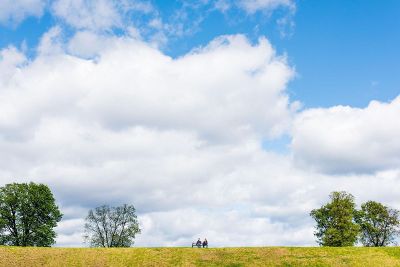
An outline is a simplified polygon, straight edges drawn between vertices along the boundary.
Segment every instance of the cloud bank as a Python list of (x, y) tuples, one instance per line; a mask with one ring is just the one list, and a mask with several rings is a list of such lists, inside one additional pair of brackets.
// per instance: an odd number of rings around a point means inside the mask
[[(187, 236), (196, 226), (189, 224), (180, 230), (178, 224), (167, 239), (163, 240), (167, 227), (179, 213), (182, 220), (197, 221), (186, 216), (189, 212), (206, 222), (209, 213), (203, 209), (209, 209), (216, 228), (206, 229), (210, 235), (220, 231), (225, 213), (232, 214), (232, 221), (244, 212), (231, 205), (253, 206), (253, 195), (262, 199), (265, 192), (260, 192), (259, 175), (268, 171), (261, 166), (271, 157), (275, 163), (275, 155), (264, 152), (261, 147), (261, 138), (273, 138), (287, 131), (297, 105), (290, 104), (285, 89), (294, 72), (284, 57), (277, 55), (268, 41), (263, 37), (254, 46), (242, 35), (222, 36), (178, 59), (172, 59), (146, 43), (133, 37), (102, 37), (89, 32), (79, 32), (66, 43), (61, 40), (59, 29), (54, 28), (45, 35), (40, 45), (38, 57), (30, 61), (14, 48), (4, 49), (0, 66), (6, 65), (1, 92), (0, 146), (2, 150), (2, 177), (10, 177), (3, 182), (12, 181), (17, 177), (49, 184), (55, 192), (65, 213), (65, 220), (61, 225), (59, 245), (76, 244), (81, 241), (68, 238), (79, 236), (80, 228), (70, 229), (79, 224), (89, 208), (106, 203), (116, 204), (126, 202), (134, 203), (143, 215), (145, 234), (140, 244), (186, 244), (197, 232)], [(242, 218), (263, 227), (273, 227), (268, 218), (258, 219)], [(86, 54), (88, 38), (95, 49), (91, 55)], [(158, 218), (170, 217), (169, 223), (159, 225)], [(233, 238), (221, 236), (220, 245)], [(260, 174), (256, 173), (255, 167), (260, 169)]]
[[(154, 12), (149, 5), (125, 5), (123, 1), (95, 1), (59, 0), (52, 3), (52, 11), (75, 31), (69, 37), (61, 26), (56, 26), (43, 35), (34, 58), (28, 57), (15, 46), (0, 49), (0, 183), (36, 181), (49, 184), (65, 216), (58, 228), (57, 246), (82, 246), (83, 219), (89, 209), (104, 204), (116, 205), (127, 203), (136, 205), (143, 232), (137, 239), (137, 246), (186, 246), (199, 237), (208, 237), (211, 246), (315, 245), (310, 210), (322, 204), (332, 190), (346, 190), (356, 195), (358, 203), (372, 199), (400, 209), (396, 188), (400, 179), (398, 133), (399, 97), (388, 103), (373, 101), (366, 108), (354, 108), (341, 106), (300, 110), (300, 104), (291, 100), (286, 91), (296, 72), (283, 55), (279, 55), (267, 39), (262, 37), (254, 44), (241, 34), (221, 36), (176, 59), (168, 56), (149, 42), (144, 41), (136, 27), (124, 23), (124, 18), (136, 9), (142, 14)], [(291, 7), (291, 1), (242, 1), (249, 13), (278, 6)], [(289, 152), (272, 152), (262, 146), (264, 141), (274, 142), (283, 136), (290, 136)], [(126, 31), (119, 36), (112, 35), (112, 29), (121, 25)], [(154, 21), (152, 28), (163, 27), (161, 21)]]
[(326, 109), (308, 109), (297, 116), (293, 129), (293, 139), (291, 144), (295, 158), (299, 163), (307, 165), (320, 171), (331, 173), (369, 173), (389, 169), (398, 168), (400, 161), (400, 142), (397, 137), (400, 133), (400, 125), (397, 121), (400, 113), (400, 96), (388, 103), (373, 101), (364, 109), (342, 106), (338, 106)]

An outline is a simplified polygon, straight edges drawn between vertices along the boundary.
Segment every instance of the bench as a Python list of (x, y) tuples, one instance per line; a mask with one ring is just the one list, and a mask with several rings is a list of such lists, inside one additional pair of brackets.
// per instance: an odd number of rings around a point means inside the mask
[(200, 244), (198, 244), (195, 242), (192, 243), (192, 248), (195, 247), (201, 248), (203, 246)]
[[(192, 243), (192, 249), (194, 247), (198, 247), (199, 248), (203, 247), (202, 244), (198, 244), (195, 242)], [(208, 248), (208, 244), (204, 246), (204, 247)]]

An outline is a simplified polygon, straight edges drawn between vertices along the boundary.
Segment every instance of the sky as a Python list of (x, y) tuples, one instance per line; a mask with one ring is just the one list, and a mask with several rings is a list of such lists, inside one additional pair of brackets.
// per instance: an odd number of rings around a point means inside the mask
[(57, 229), (57, 246), (83, 247), (83, 226), (88, 210), (104, 204), (115, 205), (132, 204), (136, 207), (142, 231), (136, 239), (135, 246), (187, 246), (199, 237), (207, 237), (211, 246), (315, 246), (314, 223), (308, 213), (327, 201), (330, 191), (344, 190), (354, 194), (358, 206), (369, 199), (400, 209), (397, 187), (400, 181), (400, 96), (400, 54), (397, 49), (400, 45), (400, 2), (392, 0), (381, 1), (207, 0), (196, 1), (124, 0), (3, 0), (0, 6), (0, 184), (30, 181), (47, 184), (52, 190), (64, 216)]

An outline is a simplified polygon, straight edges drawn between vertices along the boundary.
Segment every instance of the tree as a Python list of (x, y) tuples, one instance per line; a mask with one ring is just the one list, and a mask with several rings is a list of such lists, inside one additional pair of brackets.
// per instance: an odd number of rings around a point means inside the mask
[(86, 218), (85, 229), (85, 240), (91, 247), (129, 247), (134, 244), (135, 235), (140, 233), (139, 226), (135, 212), (136, 211), (133, 205), (124, 204), (124, 205), (117, 207), (110, 207), (106, 205), (101, 206), (89, 211)]
[(361, 243), (366, 246), (371, 247), (387, 246), (395, 241), (395, 237), (399, 234), (399, 227), (400, 223), (399, 218), (399, 211), (394, 209), (389, 208), (385, 206), (380, 203), (373, 201), (369, 201), (361, 205), (361, 210), (358, 211), (356, 215), (356, 221), (360, 226), (361, 230), (361, 234), (360, 239)]
[(8, 184), (0, 188), (0, 244), (4, 245), (23, 246), (50, 246), (55, 243), (56, 232), (52, 229), (55, 228), (62, 217), (51, 191), (46, 185), (31, 183), (23, 183), (20, 184), (16, 183)]
[(318, 243), (323, 246), (332, 246), (336, 247), (349, 246), (353, 246), (357, 239), (360, 228), (354, 221), (355, 209), (354, 197), (348, 193), (343, 191), (341, 192), (332, 192), (329, 196), (331, 200), (330, 202), (318, 209), (312, 210), (310, 214), (316, 221), (316, 230), (314, 233), (317, 238)]

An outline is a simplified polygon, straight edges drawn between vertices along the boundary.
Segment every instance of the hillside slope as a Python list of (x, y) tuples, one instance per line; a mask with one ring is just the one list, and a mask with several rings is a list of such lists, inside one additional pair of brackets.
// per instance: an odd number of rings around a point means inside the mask
[(69, 248), (31, 248), (9, 247), (0, 247), (0, 266), (400, 266), (400, 248), (303, 248), (281, 247), (243, 248), (212, 248), (208, 249), (188, 248), (135, 248), (113, 249)]

